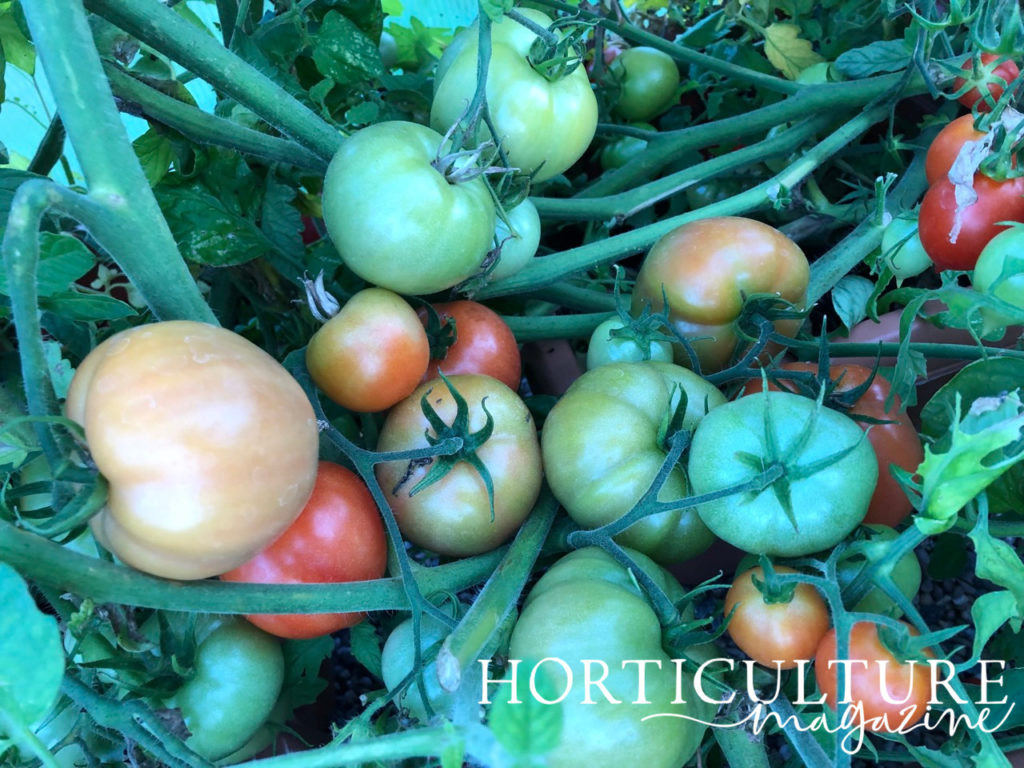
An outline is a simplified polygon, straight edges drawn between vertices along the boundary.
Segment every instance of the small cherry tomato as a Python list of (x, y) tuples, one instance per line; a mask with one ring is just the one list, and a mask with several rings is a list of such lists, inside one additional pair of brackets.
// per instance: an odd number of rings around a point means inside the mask
[(916, 215), (895, 217), (884, 229), (881, 245), (881, 260), (898, 280), (916, 276), (924, 271), (933, 264), (921, 242), (918, 230), (918, 220)]
[[(499, 380), (514, 391), (519, 388), (521, 381), (521, 360), (517, 342), (510, 328), (498, 314), (484, 305), (469, 299), (432, 305), (440, 318), (441, 326), (431, 339), (431, 359), (421, 382), (437, 379), (440, 372), (449, 375), (471, 373), (484, 374)], [(419, 309), (419, 317), (429, 330), (428, 314), (425, 309)]]
[(430, 359), (429, 341), (414, 309), (397, 294), (381, 288), (371, 287), (356, 293), (342, 306), (341, 310), (312, 335), (306, 351), (306, 363), (313, 381), (335, 402), (353, 411), (374, 412), (389, 408), (413, 391), (422, 378)]
[[(297, 519), (280, 537), (249, 561), (220, 576), (224, 581), (262, 583), (338, 583), (376, 579), (384, 575), (387, 562), (387, 538), (379, 512), (368, 488), (359, 476), (338, 464), (320, 462), (312, 495)], [(319, 613), (315, 614), (265, 614), (247, 615), (249, 621), (264, 630), (280, 637), (297, 639), (317, 637), (359, 623), (365, 617), (363, 613)]]
[(625, 50), (611, 62), (608, 68), (609, 77), (620, 89), (613, 109), (626, 120), (648, 121), (664, 112), (671, 104), (680, 83), (680, 76), (676, 63), (667, 53), (651, 47), (641, 46)]
[[(975, 79), (974, 70), (975, 61), (971, 56), (962, 63), (961, 68), (964, 74), (955, 78), (953, 84), (954, 92), (960, 91), (969, 81), (973, 86), (958, 97), (958, 101), (969, 110), (976, 107), (979, 112), (990, 112), (993, 104), (1001, 98), (1006, 87), (1020, 75), (1018, 63), (994, 53), (981, 53), (979, 57), (980, 61), (980, 78)], [(984, 96), (981, 91), (982, 86), (987, 90), (988, 97)]]

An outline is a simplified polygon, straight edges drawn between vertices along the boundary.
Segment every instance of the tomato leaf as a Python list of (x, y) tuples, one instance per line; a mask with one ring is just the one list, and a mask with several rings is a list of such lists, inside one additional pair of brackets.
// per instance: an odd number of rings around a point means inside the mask
[(845, 327), (849, 329), (867, 317), (867, 310), (868, 304), (875, 287), (871, 280), (860, 276), (845, 276), (838, 282), (832, 292), (832, 299), (835, 310)]
[(39, 302), (40, 308), (60, 316), (65, 319), (84, 322), (119, 319), (137, 315), (136, 310), (128, 304), (106, 295), (92, 295), (68, 291), (63, 293), (41, 298)]
[(42, 613), (36, 605), (23, 578), (9, 565), (0, 561), (0, 605), (4, 606), (0, 621), (0, 709), (16, 722), (30, 723), (44, 716), (54, 706), (64, 674), (64, 654), (59, 630), (55, 619)]
[(306, 640), (289, 640), (282, 643), (282, 649), (284, 657), (284, 676), (281, 697), (286, 699), (290, 710), (313, 703), (326, 687), (327, 681), (319, 674), (324, 661), (330, 657), (334, 647), (332, 636), (328, 635)]
[(836, 57), (835, 65), (842, 74), (849, 78), (861, 78), (880, 73), (901, 71), (909, 65), (911, 52), (904, 40), (879, 41), (849, 50)]
[(230, 210), (217, 198), (200, 188), (165, 188), (157, 189), (157, 199), (183, 256), (190, 261), (211, 266), (230, 266), (245, 263), (265, 254), (270, 244), (264, 235), (251, 221)]
[(813, 50), (812, 43), (800, 37), (801, 30), (797, 25), (777, 22), (771, 24), (764, 29), (764, 51), (769, 61), (787, 78), (791, 80), (795, 79), (802, 70), (814, 64), (824, 61), (823, 57)]
[(150, 128), (135, 140), (132, 145), (139, 160), (145, 175), (151, 186), (157, 185), (167, 174), (174, 156), (174, 148), (172, 143), (163, 135)]
[(2, 43), (3, 59), (29, 75), (35, 75), (35, 49), (33, 45), (27, 38), (18, 22), (15, 5), (6, 2), (0, 12), (0, 39)]
[[(87, 273), (95, 263), (95, 258), (83, 243), (71, 235), (47, 233), (42, 233), (39, 238), (40, 256), (37, 271), (37, 289), (41, 297), (48, 297), (67, 290), (69, 285)], [(0, 270), (0, 294), (8, 294), (8, 285), (5, 271)]]
[(349, 633), (351, 652), (354, 658), (378, 679), (383, 679), (382, 672), (382, 649), (381, 640), (376, 631), (375, 627), (366, 620), (350, 628)]
[(332, 10), (325, 16), (319, 32), (315, 38), (316, 42), (313, 51), (313, 59), (319, 71), (326, 77), (337, 83), (346, 85), (361, 82), (370, 77), (380, 76), (384, 70), (378, 46), (353, 22), (337, 11)]
[(1021, 618), (1016, 598), (1008, 589), (983, 593), (974, 602), (971, 612), (972, 620), (975, 626), (975, 634), (972, 657), (976, 659), (980, 658), (985, 646), (990, 638), (1008, 621), (1012, 621), (1018, 632), (1020, 628)]

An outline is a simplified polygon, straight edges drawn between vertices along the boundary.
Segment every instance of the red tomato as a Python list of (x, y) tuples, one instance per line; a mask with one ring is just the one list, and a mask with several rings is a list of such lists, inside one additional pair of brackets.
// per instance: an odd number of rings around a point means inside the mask
[[(312, 495), (296, 521), (274, 542), (246, 563), (220, 576), (225, 581), (261, 583), (337, 583), (376, 579), (384, 576), (387, 559), (387, 536), (376, 505), (366, 485), (356, 474), (341, 466), (327, 462), (320, 462)], [(246, 616), (252, 623), (264, 630), (281, 637), (297, 639), (318, 637), (358, 623), (364, 619), (364, 613), (335, 613), (331, 614), (259, 614)]]
[(974, 188), (978, 198), (973, 204), (964, 207), (960, 214), (960, 229), (954, 242), (950, 241), (956, 220), (957, 203), (955, 197), (955, 188), (948, 178), (940, 178), (926, 191), (919, 214), (919, 236), (926, 251), (938, 270), (972, 270), (984, 246), (997, 234), (1007, 228), (998, 224), (1004, 221), (1024, 221), (1024, 177), (1000, 181), (994, 180), (980, 173), (974, 175)]
[(973, 115), (967, 114), (955, 119), (942, 128), (932, 141), (927, 150), (925, 162), (925, 169), (927, 184), (932, 185), (937, 181), (946, 177), (960, 150), (966, 142), (980, 139), (986, 134), (975, 129)]
[[(874, 732), (890, 732), (909, 727), (923, 718), (931, 695), (929, 665), (921, 661), (900, 663), (880, 639), (877, 625), (871, 621), (856, 622), (850, 631), (849, 651), (850, 683), (845, 692), (847, 700), (862, 707), (862, 717), (856, 720), (855, 724), (863, 723), (865, 729)], [(837, 652), (837, 634), (834, 628), (825, 634), (816, 651), (814, 668), (817, 685), (829, 705), (835, 708), (838, 695), (838, 683), (841, 666), (836, 664)], [(885, 691), (890, 701), (883, 694), (882, 665), (885, 661)], [(917, 631), (907, 625), (911, 633), (917, 635)]]
[[(910, 472), (915, 471), (924, 458), (922, 442), (907, 413), (900, 410), (900, 399), (895, 397), (891, 411), (884, 410), (892, 386), (883, 376), (875, 375), (871, 384), (847, 412), (852, 416), (861, 416), (890, 422), (885, 424), (872, 424), (861, 421), (856, 422), (868, 432), (868, 437), (878, 461), (878, 481), (863, 523), (897, 526), (912, 512), (912, 504), (891, 472), (890, 467), (895, 466)], [(862, 365), (836, 364), (829, 369), (830, 380), (841, 381), (835, 390), (840, 393), (859, 387), (870, 377), (871, 369)], [(802, 362), (789, 362), (780, 364), (778, 369), (816, 373), (818, 368), (816, 363)], [(761, 392), (761, 380), (750, 381), (747, 392)], [(781, 380), (790, 390), (799, 391), (791, 381)], [(780, 389), (773, 381), (768, 389)]]
[[(425, 382), (438, 378), (439, 371), (449, 375), (476, 373), (490, 376), (502, 382), (514, 391), (519, 389), (521, 378), (521, 365), (520, 352), (515, 338), (510, 328), (499, 315), (485, 305), (470, 300), (461, 300), (433, 305), (442, 323), (441, 329), (430, 341), (432, 358), (421, 381)], [(428, 324), (426, 309), (419, 309), (419, 316), (424, 325)]]
[[(978, 112), (989, 112), (993, 106), (982, 95), (979, 86), (986, 86), (992, 103), (999, 100), (1008, 84), (1019, 76), (1019, 66), (1012, 60), (1008, 59), (995, 64), (1002, 56), (994, 53), (982, 53), (980, 57), (981, 69), (981, 78), (974, 86), (958, 97), (958, 101), (970, 110), (977, 106)], [(954, 91), (958, 91), (970, 82), (975, 82), (973, 78), (974, 58), (969, 56), (960, 67), (966, 75), (956, 77), (953, 84)]]

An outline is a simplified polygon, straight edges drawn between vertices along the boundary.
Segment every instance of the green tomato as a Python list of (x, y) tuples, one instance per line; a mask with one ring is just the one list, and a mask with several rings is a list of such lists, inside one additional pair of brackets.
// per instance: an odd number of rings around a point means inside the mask
[(666, 53), (654, 48), (642, 46), (626, 49), (609, 64), (609, 76), (621, 88), (613, 109), (626, 120), (647, 121), (661, 114), (671, 105), (680, 83), (680, 76), (675, 61)]
[[(613, 170), (624, 165), (646, 149), (648, 141), (635, 136), (626, 135), (609, 141), (602, 149), (599, 157), (601, 165), (604, 170)], [(648, 123), (639, 122), (631, 124), (631, 127), (652, 131), (656, 130), (654, 126)]]
[(191, 735), (185, 743), (193, 750), (209, 760), (216, 760), (234, 752), (246, 744), (271, 713), (281, 691), (284, 677), (284, 661), (280, 641), (244, 620), (233, 617), (217, 617), (208, 626), (196, 631), (199, 636), (193, 675), (166, 701), (165, 706), (179, 708)]
[[(708, 410), (723, 405), (725, 398), (715, 387), (688, 369), (665, 362), (622, 362), (595, 367), (575, 381), (547, 415), (541, 437), (543, 460), (549, 488), (571, 517), (584, 528), (594, 528), (609, 523), (627, 513), (649, 488), (667, 456), (658, 431), (671, 415), (683, 391), (688, 401), (682, 428), (692, 430)], [(639, 550), (660, 563), (682, 562), (704, 551), (714, 539), (693, 508), (681, 504), (676, 508), (640, 519), (616, 538), (619, 543)], [(665, 503), (687, 498), (687, 482), (682, 468), (673, 467), (657, 499)]]
[(401, 294), (429, 294), (449, 288), (476, 274), (490, 249), (495, 225), (494, 204), (485, 182), (479, 177), (453, 184), (433, 163), (446, 152), (443, 136), (428, 128), (411, 122), (392, 121), (368, 126), (345, 140), (329, 165), (324, 182), (323, 217), (328, 233), (346, 265), (366, 281)]
[(663, 340), (643, 340), (632, 336), (616, 337), (611, 335), (612, 331), (623, 329), (627, 326), (619, 316), (613, 316), (600, 323), (593, 331), (587, 348), (586, 365), (588, 370), (613, 362), (639, 362), (650, 360), (672, 362), (674, 351), (671, 343)]
[(512, 227), (512, 231), (499, 216), (497, 217), (494, 237), (495, 247), (500, 249), (497, 264), (488, 274), (488, 280), (494, 281), (508, 277), (520, 271), (532, 261), (539, 246), (541, 234), (541, 224), (539, 214), (534, 203), (528, 197), (506, 213)]
[[(851, 545), (848, 555), (842, 555), (837, 565), (837, 577), (840, 588), (844, 590), (866, 566), (882, 560), (890, 546), (890, 542), (898, 537), (897, 531), (891, 527), (879, 524), (865, 525), (866, 538)], [(890, 567), (890, 575), (899, 590), (909, 599), (913, 599), (920, 587), (922, 576), (920, 564), (915, 553), (910, 550)], [(898, 619), (903, 613), (892, 599), (878, 587), (873, 587), (849, 610), (853, 611), (888, 615)]]
[(892, 219), (883, 232), (881, 248), (883, 262), (898, 280), (916, 276), (924, 271), (933, 264), (919, 238), (917, 215), (906, 217), (899, 217)]
[[(411, 617), (396, 625), (383, 646), (381, 660), (383, 681), (389, 692), (395, 689), (415, 667), (413, 623)], [(433, 711), (443, 713), (448, 712), (453, 704), (454, 694), (443, 689), (438, 679), (435, 660), (425, 665), (423, 672), (423, 682), (428, 702)], [(415, 679), (396, 699), (396, 705), (408, 711), (410, 715), (422, 721), (427, 721), (427, 709), (418, 683)], [(422, 654), (449, 635), (449, 628), (435, 618), (425, 614), (421, 618), (420, 648)]]
[[(567, 664), (572, 673), (572, 687), (561, 704), (562, 724), (560, 742), (543, 757), (548, 768), (618, 768), (625, 764), (654, 768), (680, 768), (696, 753), (706, 726), (683, 717), (709, 722), (715, 710), (696, 696), (688, 671), (679, 672), (679, 694), (685, 703), (676, 703), (676, 668), (662, 643), (662, 628), (646, 596), (630, 572), (599, 548), (576, 550), (557, 561), (532, 588), (510, 638), (509, 658), (531, 667), (542, 659), (557, 659)], [(682, 590), (670, 574), (639, 552), (627, 551), (637, 564), (674, 600), (682, 596)], [(618, 703), (612, 703), (595, 687), (585, 688), (584, 660), (608, 668), (602, 685)], [(565, 672), (550, 660), (540, 668), (550, 674), (556, 696), (568, 688)], [(638, 665), (629, 660), (650, 660), (644, 667), (644, 698), (640, 698)], [(508, 684), (498, 686), (492, 697), (508, 696)], [(592, 667), (593, 679), (599, 679), (605, 668)], [(531, 695), (528, 689), (516, 694), (521, 699)], [(679, 715), (666, 717), (641, 718), (656, 714)], [(592, 703), (583, 703), (589, 692)]]
[(769, 391), (744, 396), (711, 411), (695, 428), (687, 464), (694, 494), (707, 494), (752, 481), (766, 469), (780, 465), (783, 475), (763, 490), (734, 493), (698, 506), (701, 519), (718, 537), (747, 552), (793, 557), (831, 548), (853, 530), (864, 518), (879, 476), (876, 455), (860, 426), (848, 416), (793, 393)]
[[(488, 109), (497, 135), (493, 136), (481, 120), (476, 142), (495, 141), (504, 149), (510, 165), (532, 175), (536, 181), (549, 179), (567, 170), (583, 155), (595, 134), (597, 122), (597, 103), (584, 67), (580, 66), (552, 81), (530, 64), (528, 58), (537, 34), (507, 16), (491, 25), (492, 46), (486, 86)], [(477, 72), (478, 28), (476, 23), (458, 34), (442, 56), (437, 69), (429, 124), (443, 133), (462, 118), (476, 90)], [(520, 13), (546, 29), (552, 24), (550, 17), (535, 9), (521, 8)]]
[[(983, 249), (973, 270), (972, 282), (975, 290), (1003, 301), (1024, 313), (1024, 226), (1015, 226), (1001, 232), (991, 239)], [(990, 327), (1003, 327), (1020, 322), (1020, 316), (1014, 317), (982, 307), (982, 315)]]

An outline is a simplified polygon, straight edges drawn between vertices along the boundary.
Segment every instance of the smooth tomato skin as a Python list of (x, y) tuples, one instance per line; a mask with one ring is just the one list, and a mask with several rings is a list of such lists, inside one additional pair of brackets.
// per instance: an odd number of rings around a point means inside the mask
[[(551, 491), (572, 518), (584, 528), (594, 528), (612, 522), (630, 510), (651, 485), (665, 459), (666, 451), (659, 441), (659, 427), (678, 401), (677, 385), (687, 393), (686, 415), (682, 427), (691, 430), (704, 417), (705, 401), (712, 411), (726, 401), (722, 393), (690, 370), (667, 362), (621, 362), (597, 366), (576, 380), (548, 413), (541, 436), (545, 470)], [(663, 564), (682, 562), (703, 552), (714, 539), (692, 507), (680, 507), (640, 519), (615, 539)], [(678, 466), (671, 471), (657, 499), (664, 502), (687, 498), (686, 474)]]
[(613, 108), (624, 119), (634, 121), (648, 121), (664, 112), (671, 104), (680, 83), (680, 76), (676, 63), (667, 53), (651, 47), (641, 46), (626, 49), (609, 64), (608, 73), (620, 87), (619, 96)]
[[(842, 556), (837, 564), (837, 581), (842, 590), (866, 567), (884, 557), (890, 542), (899, 536), (895, 528), (881, 524), (867, 524), (867, 542), (862, 549), (848, 556)], [(920, 587), (922, 576), (920, 564), (915, 553), (910, 550), (891, 567), (890, 576), (900, 591), (910, 599), (916, 595)], [(896, 603), (880, 588), (872, 587), (857, 603), (850, 607), (851, 611), (889, 615), (898, 619), (902, 614)]]
[[(387, 537), (379, 512), (367, 486), (358, 475), (337, 464), (321, 461), (312, 494), (298, 518), (280, 537), (249, 561), (220, 576), (225, 581), (273, 584), (318, 583), (340, 583), (378, 579), (385, 574), (387, 562)], [(265, 631), (282, 638), (302, 639), (322, 636), (359, 623), (365, 617), (364, 613), (314, 614), (263, 614), (247, 615), (248, 620)]]
[(497, 264), (487, 274), (488, 281), (496, 281), (510, 276), (522, 270), (534, 259), (540, 243), (541, 235), (541, 220), (535, 205), (528, 197), (506, 213), (512, 228), (511, 230), (499, 216), (496, 221), (494, 239), (496, 248), (500, 248)]
[(369, 126), (346, 138), (331, 161), (324, 180), (323, 217), (329, 235), (347, 267), (368, 282), (401, 294), (430, 294), (450, 288), (477, 273), (490, 248), (495, 224), (494, 203), (482, 178), (451, 184), (431, 163), (446, 152), (442, 135), (424, 126), (405, 121), (389, 121)]
[(280, 643), (277, 639), (243, 620), (230, 617), (217, 617), (204, 632), (205, 636), (199, 639), (193, 676), (166, 701), (166, 706), (179, 708), (191, 735), (186, 742), (189, 747), (209, 760), (216, 760), (232, 753), (242, 747), (270, 715), (281, 691), (284, 678), (284, 659)]
[[(509, 658), (524, 660), (519, 669), (527, 671), (541, 659), (554, 658), (567, 662), (573, 674), (571, 690), (561, 705), (563, 725), (559, 742), (545, 757), (547, 768), (618, 768), (626, 764), (654, 768), (679, 768), (687, 763), (699, 747), (707, 723), (713, 719), (714, 708), (696, 696), (688, 671), (680, 670), (680, 691), (684, 704), (675, 702), (676, 670), (662, 642), (662, 628), (652, 607), (630, 572), (597, 547), (575, 550), (557, 561), (529, 591), (510, 639)], [(672, 576), (641, 553), (627, 549), (629, 556), (674, 600), (682, 597), (682, 589)], [(608, 675), (603, 681), (609, 694), (622, 703), (611, 703), (597, 690), (592, 690), (591, 703), (582, 703), (587, 694), (583, 671), (584, 659), (599, 660), (607, 665)], [(560, 694), (566, 687), (565, 671), (549, 661), (540, 668), (551, 675), (552, 690)], [(660, 661), (646, 666), (644, 699), (640, 698), (636, 664), (623, 663), (639, 659)], [(507, 695), (508, 685), (492, 687), (492, 699)], [(667, 712), (680, 717), (643, 717)], [(603, 671), (593, 667), (594, 680)]]
[[(777, 229), (755, 220), (739, 217), (717, 217), (687, 223), (666, 234), (651, 247), (639, 271), (633, 293), (632, 311), (637, 314), (647, 302), (655, 312), (663, 310), (662, 287), (667, 298), (670, 321), (677, 332), (685, 338), (712, 337), (691, 342), (704, 374), (721, 370), (728, 362), (739, 342), (733, 323), (740, 316), (745, 296), (755, 293), (774, 293), (798, 306), (805, 304), (809, 272), (807, 259), (799, 247)], [(796, 333), (798, 321), (776, 321), (776, 330), (788, 334)], [(675, 356), (677, 364), (690, 366), (690, 359), (682, 345), (676, 345)]]
[(919, 233), (922, 244), (938, 270), (969, 270), (973, 269), (984, 246), (997, 234), (1008, 227), (997, 222), (1024, 220), (1024, 177), (997, 181), (981, 173), (975, 173), (973, 184), (979, 199), (961, 211), (960, 221), (961, 225), (955, 242), (950, 241), (956, 220), (957, 205), (954, 184), (947, 178), (941, 178), (930, 186), (923, 199), (919, 215)]
[[(482, 120), (476, 141), (496, 140), (507, 153), (509, 164), (539, 181), (549, 179), (569, 169), (584, 153), (595, 135), (598, 113), (597, 102), (583, 65), (553, 82), (532, 67), (527, 59), (537, 35), (506, 15), (492, 25), (491, 63), (488, 69), (486, 93), (489, 112), (498, 135), (493, 138)], [(476, 89), (478, 30), (476, 23), (458, 34), (442, 56), (437, 68), (429, 123), (436, 131), (444, 132), (461, 118)], [(553, 21), (545, 13), (522, 7), (519, 12), (546, 29)]]
[[(867, 524), (897, 525), (913, 512), (912, 504), (891, 472), (890, 467), (894, 465), (912, 474), (924, 459), (922, 442), (906, 411), (900, 410), (900, 399), (895, 396), (891, 410), (886, 411), (885, 404), (892, 386), (882, 375), (876, 375), (868, 387), (848, 413), (890, 422), (882, 425), (856, 421), (866, 433), (877, 459), (878, 469), (878, 481), (863, 522)], [(849, 364), (835, 364), (830, 367), (829, 378), (840, 381), (836, 391), (841, 392), (857, 388), (870, 378), (872, 371), (865, 366)], [(816, 373), (818, 369), (817, 363), (805, 362), (784, 362), (777, 367), (782, 370)], [(761, 380), (751, 380), (747, 387), (749, 391), (761, 391)], [(780, 389), (774, 382), (769, 382), (769, 389)]]
[(312, 491), (318, 458), (318, 435), (314, 411), (300, 386), (275, 359), (236, 333), (193, 321), (167, 321), (143, 325), (115, 334), (96, 347), (79, 365), (68, 391), (64, 412), (82, 427), (93, 460), (110, 485), (107, 505), (89, 522), (97, 540), (126, 564), (151, 574), (174, 579), (201, 579), (219, 574), (246, 561), (287, 528), (298, 515)]
[[(444, 357), (431, 359), (420, 383), (438, 378), (440, 373), (451, 375), (471, 373), (487, 375), (499, 380), (514, 391), (519, 389), (521, 381), (521, 357), (515, 337), (508, 325), (499, 315), (487, 306), (471, 300), (461, 300), (433, 305), (444, 325), (454, 321), (457, 336), (454, 344), (447, 349)], [(422, 322), (426, 323), (426, 312), (421, 308), (419, 315)]]
[[(376, 464), (376, 475), (405, 539), (438, 554), (460, 557), (483, 553), (497, 547), (513, 535), (530, 512), (540, 492), (542, 476), (540, 448), (534, 421), (526, 406), (516, 393), (493, 377), (476, 374), (460, 374), (448, 379), (468, 404), (470, 433), (484, 428), (488, 410), (494, 421), (491, 436), (476, 452), (490, 473), (494, 490), (494, 521), (491, 516), (487, 489), (478, 471), (467, 462), (459, 462), (442, 479), (410, 496), (410, 492), (431, 468), (421, 462), (389, 461)], [(452, 425), (457, 411), (449, 388), (438, 379), (425, 383), (389, 412), (379, 436), (377, 451), (398, 451), (428, 447), (427, 434), (434, 433), (421, 408), (421, 398), (428, 394), (429, 402), (446, 424)]]
[[(993, 103), (998, 101), (1003, 94), (1006, 87), (1021, 74), (1017, 63), (1011, 59), (1007, 59), (993, 66), (1001, 57), (998, 53), (981, 53), (979, 58), (983, 68), (986, 72), (985, 79), (985, 85)], [(984, 99), (978, 87), (973, 87), (958, 97), (958, 102), (968, 109), (976, 108), (980, 112), (990, 112), (992, 108), (988, 101)], [(961, 64), (961, 68), (969, 78), (973, 71), (973, 58), (969, 57)], [(958, 91), (966, 85), (967, 81), (964, 77), (957, 76), (954, 80), (953, 87), (954, 91)]]
[(673, 358), (672, 344), (668, 341), (654, 340), (645, 346), (633, 338), (617, 338), (610, 336), (611, 332), (625, 327), (621, 318), (614, 316), (601, 322), (592, 333), (587, 347), (586, 366), (588, 370), (604, 364), (616, 362), (641, 362), (645, 360), (672, 362)]
[[(792, 600), (787, 603), (768, 603), (753, 581), (754, 576), (763, 581), (765, 577), (763, 569), (759, 566), (745, 571), (736, 577), (726, 594), (723, 615), (728, 616), (735, 606), (735, 611), (727, 626), (728, 634), (740, 649), (759, 664), (770, 668), (789, 669), (796, 668), (798, 659), (811, 659), (821, 639), (830, 626), (829, 612), (824, 600), (809, 583), (796, 584)], [(772, 566), (778, 574), (798, 573), (795, 569), (782, 566)]]
[(984, 137), (984, 132), (976, 130), (974, 126), (974, 116), (970, 113), (954, 119), (942, 128), (932, 141), (926, 153), (925, 164), (925, 171), (927, 183), (931, 185), (940, 179), (945, 178), (955, 161), (963, 145), (969, 141), (977, 141)]
[[(850, 632), (848, 659), (853, 662), (865, 661), (867, 665), (856, 663), (851, 664), (851, 684), (846, 693), (846, 699), (855, 704), (859, 702), (863, 709), (863, 717), (854, 721), (855, 725), (863, 724), (866, 730), (874, 732), (895, 732), (901, 727), (909, 727), (923, 718), (931, 695), (929, 666), (920, 662), (901, 664), (883, 644), (878, 633), (878, 625), (868, 620), (854, 623)], [(829, 670), (829, 663), (837, 660), (837, 633), (834, 627), (824, 635), (815, 654), (814, 672), (819, 691), (825, 695), (827, 704), (835, 710), (838, 697), (839, 676), (843, 667), (834, 664)], [(885, 689), (890, 700), (901, 703), (891, 704), (884, 699), (882, 686), (882, 661), (887, 662), (885, 668)], [(903, 708), (912, 708), (904, 715), (900, 713)], [(919, 634), (907, 624), (913, 635)]]
[[(413, 670), (415, 661), (413, 623), (412, 618), (407, 618), (395, 627), (385, 642), (381, 654), (382, 680), (390, 693)], [(435, 712), (448, 712), (452, 706), (455, 698), (454, 694), (442, 688), (438, 679), (436, 661), (432, 661), (424, 667), (423, 678), (427, 701)], [(411, 716), (423, 721), (427, 720), (427, 708), (417, 682), (413, 682), (395, 701), (397, 706), (406, 710)], [(421, 654), (446, 637), (450, 632), (449, 628), (431, 616), (422, 614), (420, 626), (420, 640)]]
[[(984, 246), (972, 273), (972, 284), (975, 290), (1002, 300), (1024, 312), (1024, 231), (1019, 227), (1013, 227), (998, 234)], [(1006, 326), (1015, 322), (1013, 318), (987, 308), (982, 308), (982, 314), (992, 326)]]
[[(736, 493), (699, 505), (698, 511), (705, 524), (720, 538), (747, 552), (794, 558), (830, 548), (852, 531), (864, 518), (877, 481), (877, 458), (859, 426), (848, 416), (824, 407), (815, 416), (816, 402), (797, 394), (770, 391), (751, 394), (712, 409), (696, 427), (689, 450), (688, 468), (693, 494), (706, 494), (749, 481), (762, 472), (740, 457), (744, 456), (771, 459), (766, 434), (766, 419), (770, 419), (779, 456), (801, 468), (846, 451), (844, 455), (809, 476), (791, 478), (787, 484), (793, 520), (787, 514), (771, 486), (758, 493)], [(814, 427), (798, 447), (797, 440), (810, 422)]]
[(918, 230), (918, 217), (914, 215), (910, 217), (896, 217), (884, 229), (881, 245), (882, 259), (896, 279), (904, 279), (918, 275), (933, 265), (921, 242)]
[[(647, 147), (648, 141), (635, 136), (623, 136), (611, 140), (602, 147), (599, 157), (602, 168), (607, 171), (621, 167), (638, 155)], [(631, 127), (652, 131), (656, 130), (653, 125), (643, 122), (634, 122)]]
[(314, 382), (337, 404), (356, 412), (375, 412), (385, 410), (409, 395), (419, 383), (430, 361), (429, 341), (415, 310), (401, 297), (388, 290), (372, 287), (358, 292), (349, 299), (338, 313), (312, 335), (306, 350), (306, 365)]

